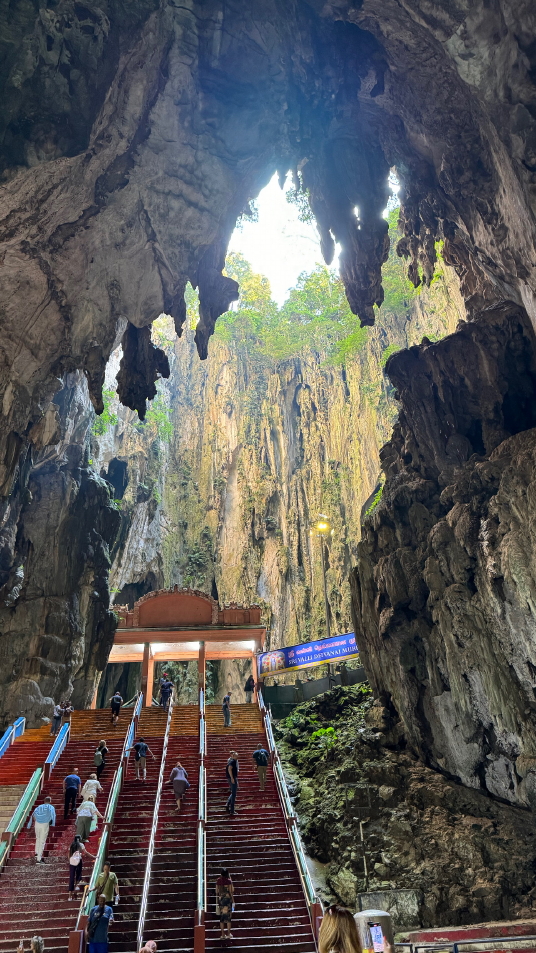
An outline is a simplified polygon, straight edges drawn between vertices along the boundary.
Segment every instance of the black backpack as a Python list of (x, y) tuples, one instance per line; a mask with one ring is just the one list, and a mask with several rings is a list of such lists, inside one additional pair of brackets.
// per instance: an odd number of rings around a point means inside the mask
[(255, 752), (254, 756), (257, 766), (267, 766), (268, 760), (265, 750), (261, 751), (260, 750)]

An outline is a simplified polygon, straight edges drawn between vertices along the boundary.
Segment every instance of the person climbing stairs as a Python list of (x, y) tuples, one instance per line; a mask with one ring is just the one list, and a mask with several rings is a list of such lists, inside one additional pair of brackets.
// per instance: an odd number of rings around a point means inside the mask
[[(197, 706), (175, 706), (173, 712), (165, 766), (164, 780), (151, 873), (147, 910), (143, 935), (144, 941), (157, 940), (159, 953), (179, 950), (183, 953), (190, 953), (194, 947), (194, 912), (196, 901), (197, 866), (196, 845), (198, 806), (199, 754), (199, 711)], [(172, 768), (179, 759), (188, 773), (190, 787), (182, 800), (181, 809), (178, 814), (172, 786), (167, 784)]]
[[(312, 953), (316, 950), (308, 911), (271, 768), (267, 772), (266, 790), (261, 793), (252, 753), (259, 745), (268, 748), (260, 711), (253, 704), (231, 705), (232, 725), (225, 729), (220, 705), (207, 706), (207, 746), (208, 804), (207, 849), (208, 912), (206, 922), (206, 950), (221, 949), (220, 930), (216, 913), (215, 882), (222, 868), (228, 868), (233, 881), (235, 894), (235, 910), (232, 916), (232, 953), (255, 953), (262, 949), (271, 950), (275, 947), (283, 953)], [(235, 816), (229, 816), (225, 809), (229, 792), (225, 771), (230, 749), (238, 752), (240, 788), (238, 792)]]
[[(63, 779), (75, 766), (83, 784), (94, 770), (94, 752), (100, 739), (105, 738), (109, 752), (101, 781), (104, 790), (97, 797), (97, 807), (103, 814), (114, 773), (119, 764), (130, 714), (116, 729), (111, 729), (108, 710), (74, 712), (72, 719), (70, 740), (54, 768), (50, 779), (45, 782), (36, 803), (41, 803), (49, 795), (56, 810), (56, 826), (50, 828), (44, 852), (45, 864), (37, 865), (35, 859), (35, 835), (33, 825), (30, 830), (22, 828), (0, 878), (0, 953), (13, 953), (22, 937), (27, 941), (34, 933), (44, 937), (47, 953), (66, 953), (69, 933), (77, 919), (78, 903), (68, 900), (68, 880), (69, 876), (68, 849), (75, 832), (74, 818), (63, 819)], [(54, 741), (49, 734), (38, 764), (25, 752), (41, 741), (15, 742), (12, 748), (21, 752), (21, 763), (11, 776), (29, 778), (36, 767), (43, 764)], [(90, 853), (96, 854), (102, 826), (101, 821), (86, 845)], [(92, 862), (88, 857), (84, 863), (84, 878), (89, 877)], [(6, 783), (2, 780), (3, 763), (9, 752), (0, 761), (0, 784)]]

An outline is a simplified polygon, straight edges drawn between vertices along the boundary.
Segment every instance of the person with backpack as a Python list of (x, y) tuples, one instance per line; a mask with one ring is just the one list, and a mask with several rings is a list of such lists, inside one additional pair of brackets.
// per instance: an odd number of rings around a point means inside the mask
[(106, 904), (106, 898), (102, 893), (98, 898), (98, 904), (94, 906), (90, 912), (86, 930), (86, 939), (89, 944), (89, 953), (108, 953), (108, 935), (109, 925), (114, 921), (113, 908)]
[(127, 758), (131, 750), (135, 750), (136, 779), (140, 780), (140, 771), (142, 772), (143, 780), (146, 780), (146, 759), (147, 753), (151, 754), (154, 762), (156, 760), (154, 755), (143, 737), (140, 737), (137, 742), (128, 749), (127, 754)]
[(270, 757), (268, 751), (260, 745), (253, 753), (252, 757), (256, 765), (258, 774), (261, 793), (265, 790), (267, 768)]
[(222, 709), (224, 720), (224, 727), (231, 727), (231, 710), (230, 706), (231, 702), (231, 696), (232, 692), (228, 690), (228, 693), (224, 696), (222, 705)]
[(123, 699), (119, 692), (120, 691), (116, 691), (109, 701), (111, 706), (111, 720), (113, 727), (117, 724), (122, 704), (123, 704)]
[(78, 774), (78, 768), (73, 767), (70, 774), (65, 777), (63, 781), (64, 805), (64, 819), (67, 819), (69, 812), (74, 815), (76, 808), (76, 801), (81, 784), (81, 780)]
[(111, 903), (115, 901), (116, 905), (119, 901), (119, 885), (117, 875), (111, 871), (111, 864), (109, 860), (105, 860), (103, 866), (103, 870), (99, 876), (96, 886), (97, 895), (104, 895), (107, 902)]
[(230, 794), (226, 804), (226, 809), (231, 817), (236, 813), (235, 806), (236, 797), (239, 785), (238, 780), (239, 767), (238, 760), (238, 754), (235, 750), (231, 750), (226, 767), (226, 775), (230, 790)]
[(86, 848), (82, 841), (81, 836), (76, 834), (69, 848), (68, 859), (69, 857), (69, 894), (68, 899), (73, 901), (75, 893), (79, 893), (79, 881), (81, 880), (83, 867), (83, 856), (86, 855), (94, 860), (96, 855), (92, 855)]
[(170, 699), (173, 691), (173, 683), (167, 678), (161, 682), (160, 690), (161, 700), (161, 705), (166, 711), (169, 706)]
[(106, 761), (106, 756), (108, 752), (105, 740), (101, 740), (95, 752), (94, 759), (96, 770), (97, 779), (100, 780), (101, 775), (105, 767)]
[(253, 694), (255, 689), (255, 681), (252, 675), (250, 675), (245, 684), (244, 689), (246, 696), (246, 703), (252, 703)]

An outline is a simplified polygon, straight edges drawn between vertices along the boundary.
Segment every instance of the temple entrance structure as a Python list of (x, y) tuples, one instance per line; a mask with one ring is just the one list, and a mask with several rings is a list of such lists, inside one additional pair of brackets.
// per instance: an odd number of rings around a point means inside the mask
[(120, 618), (108, 663), (142, 662), (142, 689), (145, 705), (152, 705), (155, 661), (198, 661), (199, 687), (205, 689), (205, 668), (207, 660), (224, 659), (251, 659), (253, 676), (257, 682), (256, 656), (264, 647), (266, 627), (261, 624), (261, 608), (257, 605), (246, 607), (234, 603), (220, 607), (217, 601), (201, 591), (175, 587), (171, 589), (158, 590), (147, 594), (136, 602), (132, 610), (125, 606), (114, 607)]

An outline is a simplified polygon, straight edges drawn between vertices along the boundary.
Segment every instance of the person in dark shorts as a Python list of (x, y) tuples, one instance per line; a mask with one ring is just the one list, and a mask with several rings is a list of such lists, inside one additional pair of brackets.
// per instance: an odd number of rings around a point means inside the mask
[(231, 816), (238, 812), (235, 811), (235, 804), (238, 787), (238, 775), (239, 771), (238, 758), (238, 753), (232, 749), (226, 766), (226, 775), (230, 790), (230, 794), (226, 804), (226, 809)]
[(123, 698), (117, 690), (110, 700), (111, 710), (111, 721), (114, 726), (117, 724), (122, 704), (123, 704)]
[(261, 792), (265, 790), (267, 768), (269, 761), (269, 752), (260, 745), (254, 752), (252, 756), (256, 764), (260, 785)]
[(131, 750), (135, 750), (136, 779), (140, 779), (140, 772), (141, 772), (144, 780), (146, 780), (146, 762), (147, 752), (151, 755), (154, 761), (155, 757), (148, 745), (143, 737), (140, 737), (137, 741), (127, 752), (127, 757)]
[(222, 868), (220, 877), (216, 879), (216, 893), (220, 923), (221, 935), (221, 939), (225, 938), (225, 930), (227, 930), (227, 938), (232, 938), (231, 929), (231, 924), (232, 914), (234, 907), (234, 887), (227, 868)]

